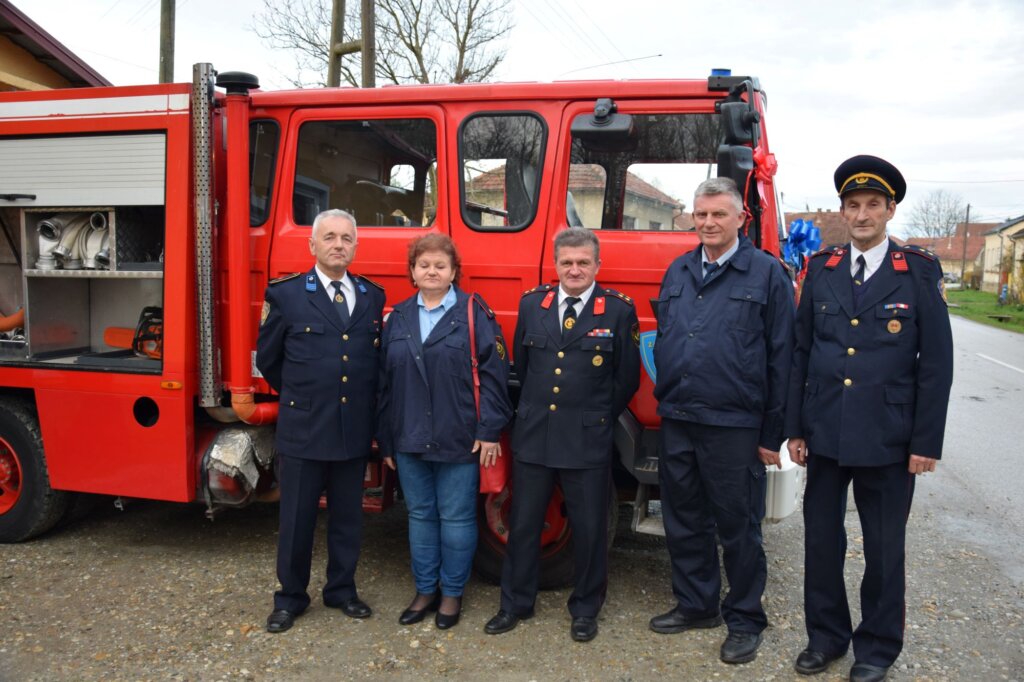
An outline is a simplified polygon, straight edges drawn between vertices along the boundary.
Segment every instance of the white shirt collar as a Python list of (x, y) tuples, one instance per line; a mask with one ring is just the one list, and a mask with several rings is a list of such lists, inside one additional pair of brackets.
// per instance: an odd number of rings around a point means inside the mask
[(858, 268), (857, 257), (863, 255), (865, 259), (865, 280), (871, 277), (881, 266), (889, 249), (889, 238), (886, 236), (883, 241), (865, 251), (861, 251), (851, 243), (850, 248), (850, 267), (851, 276), (855, 274)]
[[(738, 249), (741, 240), (737, 238), (733, 245), (715, 261), (720, 267), (724, 266), (727, 261), (735, 254)], [(701, 250), (702, 267), (711, 262), (707, 257), (704, 247), (702, 245)]]

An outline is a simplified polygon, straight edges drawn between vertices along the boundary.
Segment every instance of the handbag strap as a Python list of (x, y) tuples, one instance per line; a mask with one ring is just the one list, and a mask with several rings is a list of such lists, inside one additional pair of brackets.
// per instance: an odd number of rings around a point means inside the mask
[(467, 311), (469, 336), (474, 398), (478, 420), (480, 416), (480, 384), (476, 346), (475, 329), (475, 320), (473, 308), (473, 301), (474, 295), (470, 294), (467, 301), (468, 307)]

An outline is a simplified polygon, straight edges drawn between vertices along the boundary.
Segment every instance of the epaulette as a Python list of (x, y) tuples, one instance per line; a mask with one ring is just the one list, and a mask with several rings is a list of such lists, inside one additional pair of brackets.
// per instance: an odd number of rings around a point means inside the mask
[(368, 277), (361, 275), (355, 275), (351, 273), (353, 277), (357, 277), (359, 280), (364, 281), (380, 290), (381, 292), (385, 291), (383, 286)]
[(489, 319), (494, 319), (495, 315), (493, 311), (486, 303), (481, 296), (477, 292), (472, 294), (473, 299), (482, 310), (483, 310)]
[(603, 290), (605, 295), (614, 297), (618, 298), (628, 304), (633, 306), (633, 299), (627, 295), (623, 293), (607, 288)]
[(524, 297), (531, 294), (538, 293), (546, 293), (550, 291), (554, 286), (550, 284), (542, 284), (532, 289), (526, 290), (523, 294)]
[(302, 275), (304, 273), (298, 272), (293, 273), (276, 278), (269, 281), (269, 285), (274, 285), (286, 281), (293, 279)]
[(818, 251), (811, 255), (811, 258), (814, 258), (825, 255), (830, 255), (840, 248), (842, 248), (838, 246), (826, 246)]
[(937, 260), (937, 256), (932, 252), (917, 245), (910, 244), (906, 244), (900, 247), (905, 253), (912, 253), (932, 261)]

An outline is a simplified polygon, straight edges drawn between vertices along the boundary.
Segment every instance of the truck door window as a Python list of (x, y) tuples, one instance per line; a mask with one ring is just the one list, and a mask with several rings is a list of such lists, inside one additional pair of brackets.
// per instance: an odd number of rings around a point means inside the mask
[(580, 224), (593, 229), (618, 229), (651, 231), (692, 229), (688, 201), (698, 183), (714, 174), (719, 132), (718, 114), (633, 114), (635, 134), (628, 144), (611, 144), (589, 143), (576, 136), (572, 138), (566, 200), (566, 220), (568, 225)]
[(269, 216), (271, 198), (276, 168), (279, 134), (279, 127), (275, 121), (255, 120), (250, 123), (249, 135), (250, 139), (250, 156), (249, 160), (250, 178), (250, 226), (254, 227), (263, 225)]
[(543, 162), (543, 153), (546, 131), (543, 121), (534, 114), (525, 113), (478, 114), (464, 122), (460, 128), (461, 198), (463, 220), (470, 226), (481, 230), (502, 231), (520, 230), (530, 224), (536, 214)]
[(430, 224), (436, 211), (435, 183), (428, 180), (436, 171), (436, 127), (432, 120), (425, 119), (383, 119), (377, 120), (319, 121), (305, 123), (300, 127), (292, 203), (294, 220), (298, 225), (311, 225), (317, 213), (330, 208), (339, 208), (351, 212), (360, 226), (418, 226)]

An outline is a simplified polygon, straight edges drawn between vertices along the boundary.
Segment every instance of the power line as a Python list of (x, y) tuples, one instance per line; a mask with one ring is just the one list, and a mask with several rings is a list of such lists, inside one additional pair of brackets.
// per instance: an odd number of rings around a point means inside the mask
[[(546, 21), (536, 14), (530, 7), (528, 2), (521, 2), (518, 6), (526, 10), (534, 19), (547, 33), (553, 37), (557, 35), (551, 28)], [(581, 54), (577, 52), (575, 48), (570, 42), (567, 41), (562, 44), (580, 61), (584, 61), (585, 59)]]
[(599, 64), (589, 66), (571, 70), (559, 74), (559, 77), (569, 74), (601, 67), (606, 66), (649, 59), (663, 57), (661, 53), (642, 57), (638, 57)]
[(1024, 182), (1024, 179), (998, 179), (976, 180), (935, 180), (911, 179), (910, 182), (949, 184), (982, 184), (1005, 183), (1019, 183)]

